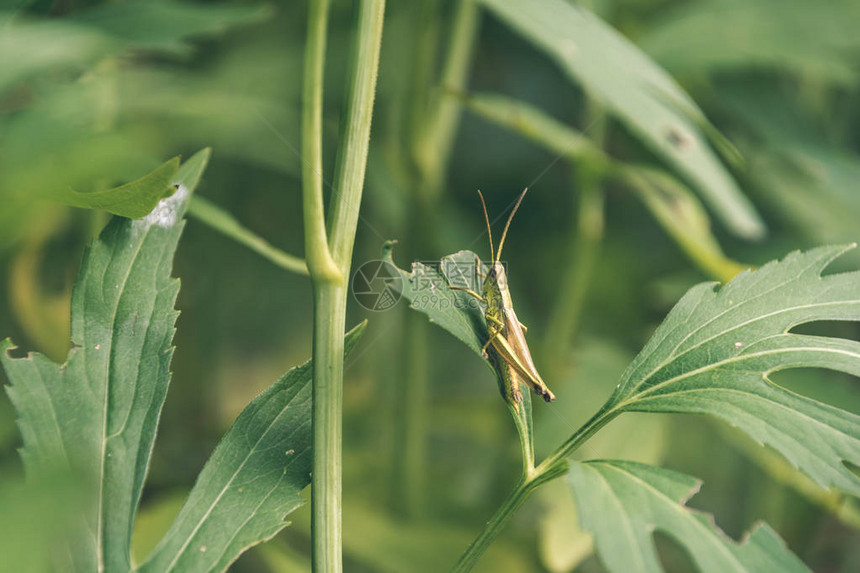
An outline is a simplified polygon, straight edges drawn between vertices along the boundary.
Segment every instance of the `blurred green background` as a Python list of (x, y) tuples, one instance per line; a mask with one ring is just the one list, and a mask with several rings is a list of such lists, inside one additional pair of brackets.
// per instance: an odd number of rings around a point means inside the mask
[[(677, 79), (744, 160), (723, 163), (768, 227), (766, 236), (752, 242), (736, 235), (712, 212), (710, 225), (686, 185), (664, 220), (630, 185), (589, 183), (589, 156), (567, 157), (467, 109), (456, 119), (462, 91), (500, 94), (530, 105), (580, 131), (615, 160), (680, 175), (581, 83), (572, 82), (542, 50), (484, 8), (469, 23), (459, 2), (389, 0), (366, 186), (353, 267), (379, 257), (383, 240), (398, 239), (395, 260), (403, 267), (467, 248), (489, 256), (476, 189), (484, 191), (491, 216), (502, 214), (525, 185), (531, 186), (504, 249), (512, 291), (542, 373), (560, 399), (536, 406), (538, 452), (548, 453), (596, 410), (673, 303), (694, 283), (731, 276), (734, 261), (755, 266), (799, 248), (860, 238), (860, 34), (860, 3), (855, 1), (715, 0), (604, 0), (584, 3)], [(233, 214), (243, 225), (289, 253), (302, 255), (299, 114), (307, 3), (30, 1), (0, 2), (0, 335), (62, 362), (68, 343), (68, 297), (84, 245), (106, 223), (107, 214), (64, 207), (49, 199), (56, 189), (98, 190), (136, 179), (170, 157), (211, 145), (214, 154), (198, 194)], [(400, 306), (377, 314), (351, 302), (349, 325), (369, 317), (370, 327), (346, 368), (344, 425), (345, 559), (347, 571), (440, 571), (449, 568), (515, 482), (519, 466), (516, 435), (491, 373), (456, 340)], [(172, 378), (136, 531), (140, 559), (164, 531), (218, 439), (247, 402), (285, 371), (310, 356), (311, 296), (308, 277), (286, 272), (194, 219), (188, 221), (173, 271), (182, 281)], [(757, 520), (769, 521), (815, 572), (860, 570), (860, 514), (846, 501), (816, 489), (767, 452), (714, 421), (693, 416), (634, 416), (617, 420), (578, 453), (579, 457), (617, 457), (656, 463), (705, 479), (704, 489), (689, 504), (715, 514), (717, 523), (736, 539)], [(478, 567), (479, 571), (602, 571), (577, 523), (569, 492), (553, 483), (530, 500)], [(38, 525), (51, 519), (53, 505), (26, 493), (16, 449), (21, 443), (6, 395), (0, 396), (0, 554), (20, 556), (21, 570), (39, 570), (37, 547), (51, 539)], [(335, 1), (329, 30), (325, 117), (326, 180), (333, 169), (352, 14), (351, 2)], [(303, 571), (309, 568), (309, 508), (305, 505), (275, 542), (250, 551), (234, 565), (234, 571)], [(860, 386), (848, 376), (802, 369), (775, 381), (860, 414)], [(689, 256), (670, 229), (672, 222), (726, 254), (717, 271)], [(445, 56), (458, 39), (471, 57), (462, 82), (443, 77)], [(688, 560), (669, 538), (660, 540), (668, 570), (689, 571)], [(450, 114), (438, 133), (428, 121), (441, 104)], [(856, 325), (824, 326), (856, 340)], [(838, 264), (857, 268), (855, 253)]]

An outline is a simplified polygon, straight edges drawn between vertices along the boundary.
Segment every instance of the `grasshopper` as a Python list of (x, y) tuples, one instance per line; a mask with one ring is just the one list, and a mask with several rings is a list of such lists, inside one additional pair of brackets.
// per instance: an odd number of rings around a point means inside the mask
[(502, 378), (505, 398), (519, 411), (519, 404), (523, 400), (520, 387), (523, 382), (548, 403), (556, 398), (541, 377), (534, 364), (525, 336), (526, 328), (517, 318), (508, 286), (506, 272), (500, 259), (504, 243), (510, 224), (528, 189), (526, 188), (521, 194), (507, 220), (497, 250), (494, 249), (488, 213), (483, 195), (478, 191), (482, 206), (488, 233), (491, 253), (491, 265), (486, 275), (480, 274), (481, 260), (476, 261), (479, 276), (484, 278), (481, 294), (469, 289), (455, 286), (450, 288), (466, 292), (486, 305), (485, 318), (489, 337), (482, 349), (482, 354), (489, 359), (487, 351), (490, 346), (496, 355), (493, 361)]

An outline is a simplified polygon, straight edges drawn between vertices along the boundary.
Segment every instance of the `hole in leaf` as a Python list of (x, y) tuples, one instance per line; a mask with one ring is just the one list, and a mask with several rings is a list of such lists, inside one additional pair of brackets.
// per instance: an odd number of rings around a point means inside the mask
[(653, 538), (656, 546), (659, 559), (663, 566), (663, 570), (667, 573), (684, 573), (698, 570), (687, 548), (681, 544), (673, 537), (658, 529), (654, 531)]
[(849, 321), (841, 321), (831, 320), (829, 321), (816, 321), (803, 324), (797, 326), (788, 331), (794, 334), (817, 336), (823, 336), (848, 339), (860, 341), (860, 323)]
[(16, 359), (23, 359), (28, 357), (28, 351), (18, 346), (10, 348), (5, 352), (9, 358)]
[(771, 373), (770, 378), (774, 384), (817, 401), (860, 415), (860, 380), (851, 375), (836, 371), (820, 368), (798, 368)]

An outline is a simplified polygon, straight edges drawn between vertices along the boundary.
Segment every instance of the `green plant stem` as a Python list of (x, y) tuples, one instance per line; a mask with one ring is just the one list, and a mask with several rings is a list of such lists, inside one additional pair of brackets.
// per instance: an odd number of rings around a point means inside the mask
[(582, 426), (561, 446), (530, 472), (525, 474), (517, 486), (502, 504), (484, 528), (460, 558), (452, 570), (453, 573), (466, 573), (472, 569), (480, 557), (501, 532), (504, 527), (531, 492), (541, 485), (567, 473), (568, 467), (567, 458), (599, 430), (617, 416), (621, 411), (614, 409), (610, 410), (603, 408)]
[(328, 221), (329, 234), (332, 241), (332, 253), (336, 262), (348, 273), (354, 243), (366, 169), (371, 124), (383, 27), (384, 0), (362, 0), (358, 7), (350, 73), (350, 82), (345, 111), (345, 126), (342, 133), (333, 196), (335, 200)]
[(531, 492), (527, 482), (521, 481), (502, 503), (485, 527), (465, 551), (452, 569), (452, 573), (466, 573), (472, 569), (480, 557), (492, 543), (500, 532), (526, 500)]
[(343, 344), (346, 304), (346, 285), (326, 281), (314, 286), (314, 340), (313, 349), (314, 369), (313, 392), (313, 437), (312, 510), (312, 554), (313, 572), (339, 573), (342, 569), (342, 531), (341, 522), (342, 500), (342, 412)]
[(471, 570), (481, 556), (501, 532), (532, 492), (540, 486), (567, 473), (568, 467), (566, 461), (562, 460), (540, 470), (536, 469), (531, 475), (523, 478), (503, 502), (478, 536), (461, 556), (457, 563), (452, 569), (452, 573), (465, 573)]
[(536, 473), (544, 473), (559, 463), (567, 458), (572, 454), (598, 431), (622, 412), (618, 409), (607, 409), (604, 407), (599, 411), (580, 428), (554, 452), (542, 461), (535, 470)]
[(312, 559), (314, 572), (337, 573), (342, 572), (342, 442), (343, 358), (347, 285), (364, 181), (381, 40), (384, 8), (384, 0), (363, 0), (358, 4), (344, 122), (327, 233), (322, 200), (322, 124), (321, 120), (322, 78), (328, 1), (320, 0), (311, 3), (308, 43), (305, 66), (305, 97), (303, 115), (303, 147), (308, 163), (303, 171), (304, 197), (305, 250), (314, 291), (313, 396)]
[(228, 212), (199, 196), (193, 196), (189, 205), (189, 214), (206, 225), (254, 251), (276, 265), (286, 270), (304, 275), (309, 274), (306, 262), (302, 259), (281, 251), (262, 238), (243, 226)]
[(326, 34), (329, 6), (329, 0), (312, 0), (309, 7), (308, 28), (304, 66), (302, 121), (302, 155), (303, 211), (306, 259), (311, 276), (319, 280), (344, 280), (332, 257), (326, 233), (323, 200), (322, 125), (322, 111)]

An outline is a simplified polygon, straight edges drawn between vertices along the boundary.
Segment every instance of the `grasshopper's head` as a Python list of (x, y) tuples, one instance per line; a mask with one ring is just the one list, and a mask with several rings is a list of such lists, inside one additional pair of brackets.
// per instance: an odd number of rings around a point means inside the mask
[(490, 246), (491, 256), (491, 265), (488, 271), (483, 287), (483, 294), (489, 307), (498, 307), (503, 305), (505, 296), (507, 292), (507, 279), (504, 267), (500, 260), (502, 251), (510, 224), (528, 189), (526, 188), (519, 196), (506, 222), (497, 250), (494, 249), (490, 222), (485, 202), (482, 193), (478, 191), (485, 219)]
[(497, 289), (507, 289), (507, 278), (505, 268), (503, 263), (499, 261), (494, 261), (487, 274), (487, 279), (484, 284), (486, 289), (488, 283), (494, 283)]

